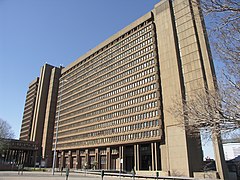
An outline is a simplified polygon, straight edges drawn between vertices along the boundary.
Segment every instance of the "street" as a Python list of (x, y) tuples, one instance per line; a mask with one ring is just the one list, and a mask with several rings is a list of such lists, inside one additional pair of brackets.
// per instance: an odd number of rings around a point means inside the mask
[[(51, 172), (30, 171), (25, 171), (24, 170), (23, 175), (18, 175), (18, 171), (0, 171), (0, 180), (66, 180), (65, 173), (61, 174), (63, 175), (61, 176), (60, 172), (56, 172), (54, 176), (53, 176)], [(101, 180), (101, 176), (99, 175), (91, 175), (87, 174), (86, 176), (83, 174), (78, 173), (70, 172), (68, 179), (69, 180)], [(106, 176), (105, 175), (104, 180), (118, 180), (121, 178), (117, 177), (112, 177)], [(121, 177), (122, 180), (129, 180), (133, 178), (131, 178)], [(134, 178), (137, 179), (139, 178)]]

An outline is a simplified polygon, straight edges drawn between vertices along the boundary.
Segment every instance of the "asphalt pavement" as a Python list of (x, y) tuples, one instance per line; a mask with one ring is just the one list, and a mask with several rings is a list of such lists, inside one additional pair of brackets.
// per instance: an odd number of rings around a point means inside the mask
[[(55, 172), (55, 174), (53, 176), (51, 172), (32, 171), (23, 171), (23, 174), (21, 174), (21, 171), (18, 175), (18, 171), (0, 171), (0, 180), (66, 180), (65, 172), (64, 174), (63, 172), (62, 177), (60, 172)], [(101, 176), (99, 175), (93, 175), (85, 174), (70, 172), (68, 179), (69, 180), (102, 180)], [(104, 176), (103, 180), (129, 180), (133, 178), (122, 177), (118, 177)], [(135, 178), (136, 180), (139, 178)]]

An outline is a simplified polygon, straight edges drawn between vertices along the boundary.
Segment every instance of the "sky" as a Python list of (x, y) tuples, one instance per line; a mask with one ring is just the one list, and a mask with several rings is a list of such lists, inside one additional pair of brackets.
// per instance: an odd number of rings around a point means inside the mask
[[(41, 67), (46, 63), (56, 66), (66, 66), (123, 28), (153, 9), (154, 5), (160, 0), (0, 0), (0, 118), (6, 121), (12, 128), (17, 139), (19, 138), (20, 131), (26, 95), (29, 83), (39, 76)], [(208, 155), (213, 156), (209, 151)]]

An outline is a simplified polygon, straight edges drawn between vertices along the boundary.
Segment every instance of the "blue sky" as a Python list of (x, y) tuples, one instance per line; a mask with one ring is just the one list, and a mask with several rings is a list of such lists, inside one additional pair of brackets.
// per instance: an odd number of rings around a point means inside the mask
[(62, 64), (66, 66), (91, 49), (152, 9), (159, 0), (20, 0), (0, 0), (0, 118), (7, 121), (11, 126), (15, 134), (15, 138), (19, 138), (22, 118), (28, 84), (40, 74), (40, 69), (46, 62), (52, 65), (58, 66)]
[(13, 128), (16, 138), (18, 138), (20, 130), (26, 94), (28, 88), (28, 84), (40, 74), (40, 67), (47, 63), (57, 66), (61, 64), (66, 66), (88, 51), (144, 14), (151, 10), (158, 0), (122, 0), (120, 1), (114, 0), (24, 0), (0, 0), (0, 64), (0, 117), (8, 122)]

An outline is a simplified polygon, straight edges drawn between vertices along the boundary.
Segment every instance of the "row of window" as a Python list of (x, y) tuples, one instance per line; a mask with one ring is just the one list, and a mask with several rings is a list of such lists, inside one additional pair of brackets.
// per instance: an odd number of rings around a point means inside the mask
[[(150, 76), (144, 79), (140, 79), (142, 80), (138, 81), (139, 86), (141, 86), (152, 82), (155, 81), (156, 77), (154, 76)], [(71, 113), (64, 115), (61, 116), (62, 119), (63, 117), (63, 119), (69, 116), (72, 116), (78, 114), (78, 112), (74, 112), (76, 113)], [(126, 99), (132, 97), (133, 96), (131, 92), (127, 93), (126, 92), (125, 97)], [(127, 79), (131, 80), (128, 78), (127, 78)]]
[[(120, 93), (131, 90), (134, 88), (145, 85), (148, 86), (148, 84), (156, 80), (156, 75), (148, 75), (147, 77), (148, 70), (142, 72), (129, 77), (115, 83), (110, 86), (108, 86), (109, 90), (111, 87), (118, 87), (120, 88), (113, 90), (115, 91), (109, 91), (111, 92), (101, 90), (101, 89), (97, 91), (93, 91), (91, 94), (85, 95), (84, 92), (81, 92), (77, 94), (77, 95), (81, 97), (85, 96), (85, 98), (90, 98), (94, 99), (96, 95), (97, 96), (101, 94), (102, 94), (101, 98), (107, 98)], [(65, 105), (61, 105), (61, 106), (62, 111), (65, 107), (69, 107), (69, 104)], [(134, 80), (136, 81), (129, 84), (127, 83), (131, 82), (132, 81), (130, 80)], [(141, 79), (139, 78), (145, 77), (143, 76), (147, 76), (143, 79)], [(127, 84), (129, 85), (125, 86), (121, 86), (125, 84)], [(124, 94), (131, 93), (132, 92), (128, 92)], [(102, 88), (106, 90), (107, 88), (108, 87), (104, 88)], [(78, 96), (74, 95), (73, 98)], [(129, 96), (126, 96), (126, 98), (129, 98)], [(116, 91), (116, 93), (112, 93)], [(136, 80), (138, 79), (140, 79), (140, 80)], [(106, 92), (105, 93), (105, 94), (102, 93)], [(59, 103), (58, 106), (60, 105)], [(73, 104), (72, 102), (71, 104)]]
[[(59, 124), (59, 131), (62, 129), (66, 129), (70, 126), (65, 125), (70, 122), (72, 127), (76, 126), (76, 124), (73, 124), (75, 120), (81, 120), (81, 123), (77, 124), (80, 126), (80, 125), (89, 124), (96, 122), (102, 122), (107, 120), (110, 119), (118, 118), (120, 116), (127, 116), (131, 117), (134, 113), (145, 111), (150, 111), (151, 107), (152, 108), (158, 107), (158, 103), (157, 101), (153, 101), (151, 102), (146, 103), (133, 107), (131, 107), (127, 109), (118, 110), (114, 112), (113, 111), (107, 114), (103, 115), (83, 121), (82, 120), (82, 119), (98, 115), (97, 113), (107, 113), (106, 109), (107, 108), (96, 111), (93, 111), (93, 112), (80, 115), (75, 117), (75, 119), (73, 118), (69, 118), (68, 120), (60, 121)], [(136, 120), (140, 120), (145, 118), (146, 117), (147, 119), (147, 112), (145, 112), (134, 116), (137, 117)], [(157, 111), (156, 114), (150, 114), (151, 116), (158, 115)]]
[[(141, 82), (143, 81), (139, 80), (141, 81), (136, 81), (126, 86), (121, 87), (117, 89), (113, 90), (109, 92), (105, 89), (109, 89), (112, 87), (108, 86), (110, 88), (105, 88), (101, 89), (98, 91), (95, 92), (99, 94), (106, 93), (101, 96), (100, 97), (104, 98), (102, 99), (114, 96), (123, 92), (125, 92), (134, 88), (138, 87), (142, 85)], [(147, 69), (146, 71), (142, 71), (142, 72), (133, 76), (132, 80), (138, 79), (142, 77), (149, 75), (147, 74), (151, 74), (155, 71), (154, 67)], [(85, 103), (79, 103), (76, 105), (71, 107), (70, 109), (73, 110), (75, 108), (86, 105), (86, 101)], [(70, 107), (70, 103), (63, 105), (62, 108), (69, 107)], [(146, 78), (144, 79), (145, 83), (148, 83), (148, 78)], [(119, 75), (117, 78), (121, 78), (123, 77)], [(72, 105), (74, 105), (72, 101), (71, 104)], [(93, 98), (91, 99), (95, 99), (97, 98)], [(101, 100), (100, 98), (99, 100)], [(78, 102), (80, 102), (79, 100)]]
[[(121, 46), (122, 46), (121, 42), (120, 42), (118, 43), (107, 50), (103, 51), (105, 52), (100, 53), (90, 61), (87, 62), (85, 61), (87, 60), (84, 60), (77, 65), (76, 67), (79, 66), (81, 66), (74, 70), (76, 71), (72, 71), (68, 73), (63, 77), (65, 78), (69, 78), (71, 76), (76, 75), (77, 72), (90, 72), (88, 71), (92, 68), (98, 67), (102, 62), (101, 61), (105, 55), (106, 56), (113, 51), (117, 49)], [(141, 30), (137, 32), (136, 32), (134, 36), (130, 36), (124, 40), (122, 41), (124, 45), (127, 41), (128, 42), (145, 33), (151, 29), (152, 29), (152, 25), (148, 25), (150, 26), (144, 28)], [(114, 42), (118, 41), (119, 40), (115, 40)], [(82, 65), (83, 62), (85, 62), (87, 63), (85, 63)], [(92, 56), (94, 56), (93, 54)]]
[[(134, 115), (127, 117), (119, 119), (111, 119), (109, 122), (109, 116), (106, 115), (104, 119), (105, 119), (105, 121), (101, 123), (97, 124), (93, 124), (94, 123), (98, 121), (101, 118), (95, 118), (90, 121), (94, 122), (92, 123), (93, 125), (89, 125), (87, 126), (86, 127), (87, 123), (86, 121), (82, 121), (69, 125), (63, 126), (59, 128), (59, 135), (62, 136), (73, 133), (81, 132), (103, 128), (107, 128), (108, 127), (122, 125), (128, 123), (135, 122), (148, 119), (151, 118), (157, 117), (159, 114), (157, 110), (153, 110), (153, 111), (146, 112), (136, 115)], [(89, 123), (89, 120), (88, 121)]]
[[(114, 102), (114, 98), (112, 98), (105, 101), (94, 101), (99, 103), (94, 104), (92, 103), (87, 102), (91, 105), (90, 106), (86, 107), (84, 107), (87, 103), (78, 103), (77, 105), (69, 107), (66, 109), (61, 111), (61, 115), (62, 114), (81, 108), (80, 112), (78, 113), (85, 112), (101, 107), (105, 106), (109, 104), (114, 108), (114, 105), (111, 104)], [(123, 104), (129, 105), (129, 102), (137, 103), (142, 102), (142, 98), (143, 99), (149, 100), (157, 97), (156, 92), (152, 92), (154, 93), (147, 94), (141, 97), (139, 97), (132, 99), (128, 99), (128, 100), (121, 103), (119, 101), (125, 100), (127, 95), (125, 94), (121, 95), (118, 99), (118, 103), (119, 107), (125, 107), (120, 105)], [(108, 93), (103, 96), (104, 97), (109, 98), (107, 97), (112, 97), (118, 94), (126, 91), (128, 89), (124, 87), (117, 89)], [(130, 89), (135, 88), (135, 82), (132, 87), (131, 85), (130, 88), (132, 88)], [(154, 87), (153, 83), (150, 87), (150, 88), (154, 88)], [(136, 87), (139, 87), (138, 86), (138, 82), (136, 82)], [(137, 100), (140, 99), (139, 101)], [(146, 99), (145, 97), (146, 95)], [(93, 98), (92, 100), (94, 100)]]
[[(139, 50), (136, 54), (136, 56), (139, 56), (146, 53), (147, 52), (152, 51), (150, 50), (154, 47), (153, 46), (149, 46), (145, 48), (140, 51)], [(73, 89), (73, 90), (66, 93), (67, 94), (62, 94), (62, 98), (63, 97), (69, 96), (78, 90), (74, 89), (76, 90)], [(129, 64), (127, 68), (129, 68), (131, 64)], [(105, 85), (103, 83), (106, 81), (102, 82), (102, 85)], [(101, 82), (100, 84), (97, 85), (100, 86)], [(94, 87), (96, 86), (92, 86), (92, 88)], [(60, 89), (62, 88), (61, 86)], [(60, 92), (59, 95), (60, 97)], [(64, 90), (65, 92), (65, 89)]]
[[(92, 105), (97, 102), (102, 102), (106, 104), (122, 101), (124, 99), (129, 98), (126, 93), (118, 96), (109, 93), (107, 93), (97, 97), (95, 97), (94, 98), (92, 94), (86, 95), (88, 96), (83, 96), (71, 102), (73, 104), (78, 104), (83, 107), (90, 104), (91, 105)], [(139, 88), (129, 92), (127, 93), (130, 93), (130, 96), (135, 96), (149, 92), (157, 88), (156, 84), (154, 83), (155, 84), (150, 84), (144, 87)], [(135, 83), (129, 84), (130, 85), (120, 87), (118, 91), (120, 92), (124, 92), (129, 90), (132, 88), (138, 87), (138, 82), (133, 82)], [(61, 113), (63, 113), (66, 111), (62, 110), (66, 108), (64, 107), (70, 107), (68, 104), (66, 105), (61, 106)], [(104, 88), (106, 92), (110, 87), (111, 86), (109, 86), (106, 88)], [(111, 99), (107, 99), (108, 97), (111, 97)], [(105, 99), (106, 99), (108, 100), (102, 101)], [(84, 101), (83, 103), (79, 103), (83, 101)], [(92, 97), (92, 99), (88, 99)], [(116, 94), (115, 92), (114, 94)]]
[[(104, 109), (100, 110), (100, 114), (102, 111), (103, 113), (111, 111), (116, 110), (127, 107), (130, 105), (131, 105), (143, 102), (144, 101), (150, 100), (157, 97), (156, 92), (153, 93), (144, 95), (145, 96), (141, 96), (136, 98), (130, 99), (127, 101), (122, 102), (118, 102), (117, 104), (106, 107)], [(93, 105), (86, 108), (81, 109), (74, 112), (71, 113), (77, 114), (78, 114), (99, 108), (99, 107), (103, 107), (102, 103), (98, 103), (100, 104)], [(151, 108), (150, 106), (149, 108)], [(72, 115), (74, 114), (70, 114)], [(148, 106), (147, 107), (148, 109)]]
[(159, 126), (159, 124), (158, 120), (153, 120), (151, 121), (147, 121), (134, 124), (130, 125), (117, 127), (103, 130), (98, 131), (94, 131), (86, 133), (85, 133), (81, 131), (76, 131), (82, 134), (75, 135), (77, 134), (71, 135), (74, 132), (70, 132), (67, 134), (71, 136), (65, 137), (63, 137), (59, 136), (58, 141), (59, 144), (63, 143), (66, 141), (74, 141), (80, 139), (82, 140), (83, 139), (95, 137), (111, 135), (125, 132), (130, 133), (130, 131), (136, 131), (147, 128), (152, 128), (158, 126)]
[(137, 133), (131, 133), (123, 135), (109, 137), (96, 139), (92, 140), (77, 141), (68, 143), (58, 144), (58, 148), (64, 148), (84, 146), (99, 144), (111, 143), (125, 141), (132, 141), (134, 140), (148, 138), (157, 137), (161, 138), (162, 132), (161, 134), (161, 130), (157, 129), (153, 130), (147, 131), (145, 131)]
[[(137, 89), (121, 95), (115, 97), (108, 100), (107, 99), (107, 103), (114, 103), (119, 102), (125, 99), (131, 99), (131, 98), (136, 96), (139, 95), (143, 94), (151, 90), (156, 89), (156, 84), (150, 84), (150, 85), (143, 87)], [(70, 118), (67, 120), (61, 120), (60, 118), (60, 124), (68, 124), (66, 123), (73, 122), (79, 120), (78, 117), (72, 117), (74, 118)], [(105, 98), (100, 96), (96, 100), (95, 98), (95, 102), (98, 102), (101, 98)], [(56, 113), (56, 119), (58, 115), (57, 114), (59, 113)], [(82, 98), (84, 98), (83, 96)]]
[[(66, 83), (64, 86), (64, 91), (70, 90), (74, 90), (74, 88), (80, 85), (82, 86), (87, 82), (89, 81), (90, 82), (85, 85), (88, 86), (89, 86), (109, 77), (127, 69), (136, 65), (142, 62), (147, 59), (148, 59), (154, 56), (153, 52), (151, 53), (149, 53), (141, 57), (130, 62), (128, 62), (130, 58), (126, 58), (119, 61), (113, 64), (107, 64), (109, 65), (108, 67), (104, 67), (104, 69), (101, 69), (103, 67), (98, 67), (94, 74), (90, 76), (84, 76), (84, 78), (82, 81), (78, 81), (82, 78), (79, 78), (75, 79), (74, 83), (69, 83), (72, 85), (66, 88)], [(154, 60), (152, 58), (152, 64), (154, 64)], [(71, 91), (66, 94), (74, 93)], [(99, 71), (100, 68), (101, 70)], [(99, 72), (96, 72), (97, 71)]]
[(59, 133), (63, 133), (64, 136), (64, 132), (71, 130), (77, 129), (81, 126), (85, 126), (84, 128), (92, 127), (88, 124), (93, 124), (97, 122), (102, 121), (104, 118), (104, 122), (98, 124), (92, 125), (98, 129), (101, 128), (106, 128), (106, 127), (122, 125), (126, 123), (129, 123), (137, 121), (145, 120), (146, 117), (152, 118), (153, 117), (159, 117), (159, 113), (157, 110), (153, 110), (153, 111), (146, 112), (138, 114), (120, 118), (120, 120), (117, 116), (117, 119), (112, 118), (110, 120), (110, 118), (110, 116), (106, 115), (82, 121), (72, 124), (59, 127)]
[[(138, 59), (136, 59), (133, 61), (132, 62), (131, 66), (135, 66), (136, 65), (144, 60), (149, 57), (149, 58), (153, 56), (153, 53), (148, 53), (150, 54), (147, 54), (143, 56)], [(70, 92), (65, 95), (67, 96), (71, 95), (72, 96), (62, 100), (62, 105), (66, 102), (71, 100), (81, 95), (78, 93), (79, 94), (74, 94), (73, 92)], [(111, 85), (109, 85), (101, 89), (100, 91), (105, 92), (116, 87), (120, 85), (121, 84), (117, 84), (115, 83)], [(110, 66), (103, 71), (113, 71), (112, 67)], [(149, 61), (149, 65), (153, 65), (155, 63), (153, 58), (150, 63)], [(93, 94), (91, 94), (90, 97), (93, 97)], [(123, 60), (118, 63), (120, 63), (125, 60)], [(84, 96), (86, 96), (87, 92), (86, 92)], [(117, 68), (122, 68), (120, 67), (114, 67)], [(59, 92), (59, 96), (61, 95)], [(62, 88), (61, 86), (60, 88)], [(94, 93), (94, 90), (93, 91)]]

